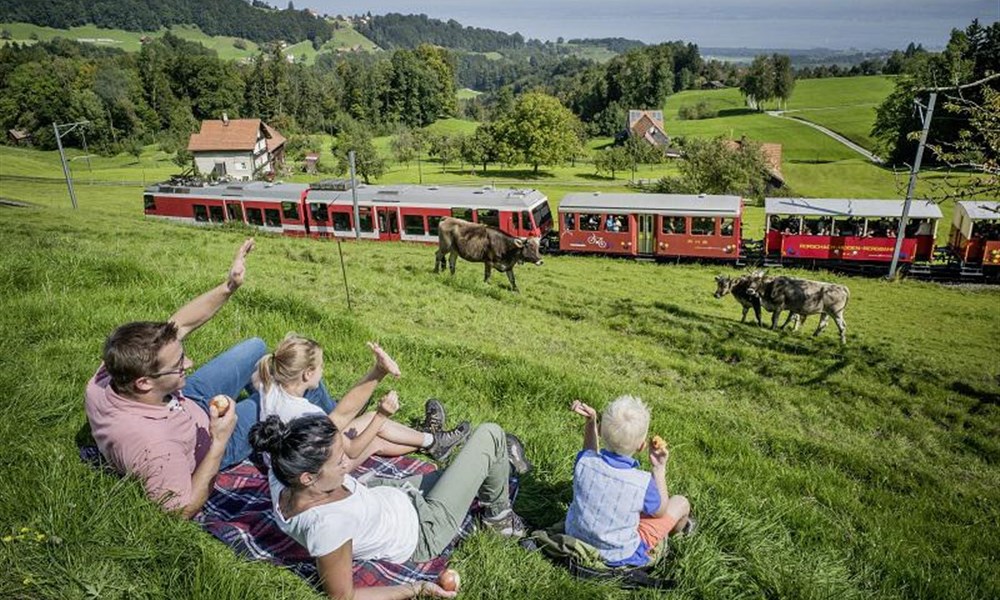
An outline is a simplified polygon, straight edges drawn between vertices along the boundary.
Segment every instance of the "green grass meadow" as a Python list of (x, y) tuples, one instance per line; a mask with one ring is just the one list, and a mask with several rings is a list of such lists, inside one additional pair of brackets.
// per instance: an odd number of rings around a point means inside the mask
[[(520, 294), (511, 293), (503, 276), (483, 284), (481, 266), (460, 262), (456, 277), (432, 274), (434, 247), (391, 243), (343, 243), (352, 310), (348, 309), (336, 243), (258, 234), (258, 249), (249, 257), (247, 283), (213, 321), (187, 339), (186, 351), (198, 364), (243, 338), (257, 335), (273, 345), (289, 330), (315, 337), (326, 348), (326, 382), (335, 393), (342, 393), (370, 364), (364, 342), (376, 339), (400, 362), (404, 376), (379, 388), (401, 392), (401, 421), (417, 418), (427, 396), (443, 398), (452, 420), (497, 421), (524, 439), (536, 470), (525, 478), (516, 508), (536, 527), (560, 521), (571, 497), (572, 459), (581, 444), (582, 422), (567, 410), (576, 397), (600, 408), (620, 393), (638, 394), (653, 408), (652, 428), (672, 445), (668, 489), (689, 497), (700, 525), (697, 535), (674, 541), (655, 574), (676, 579), (675, 598), (914, 599), (983, 599), (1000, 597), (1000, 355), (1000, 291), (794, 272), (849, 285), (848, 345), (841, 348), (834, 330), (812, 339), (815, 316), (797, 333), (741, 325), (736, 302), (712, 298), (714, 274), (734, 272), (722, 265), (671, 265), (585, 257), (549, 256), (542, 267), (518, 267)], [(160, 152), (91, 160), (72, 160), (81, 208), (71, 210), (56, 153), (1, 148), (0, 197), (29, 204), (25, 208), (0, 204), (0, 353), (0, 455), (3, 459), (0, 513), (0, 597), (22, 599), (169, 598), (317, 598), (314, 588), (270, 564), (245, 562), (193, 524), (162, 513), (144, 499), (139, 484), (93, 470), (77, 461), (77, 441), (84, 423), (83, 386), (97, 367), (104, 337), (116, 326), (130, 320), (167, 318), (182, 303), (221, 281), (245, 230), (184, 227), (143, 218), (140, 182), (158, 180), (178, 169)], [(655, 592), (625, 592), (610, 584), (573, 580), (566, 571), (489, 534), (475, 534), (452, 559), (464, 578), (461, 598), (655, 598)], [(786, 170), (798, 181), (851, 196), (853, 183), (821, 168), (853, 161), (823, 145), (829, 163), (810, 164), (806, 143), (779, 129), (797, 124), (757, 115), (736, 115), (732, 123), (788, 142)], [(524, 172), (494, 171), (553, 196), (599, 183), (567, 168), (544, 179), (517, 180)], [(415, 181), (416, 168), (390, 172), (386, 181)], [(469, 175), (444, 173), (439, 182), (461, 181)]]

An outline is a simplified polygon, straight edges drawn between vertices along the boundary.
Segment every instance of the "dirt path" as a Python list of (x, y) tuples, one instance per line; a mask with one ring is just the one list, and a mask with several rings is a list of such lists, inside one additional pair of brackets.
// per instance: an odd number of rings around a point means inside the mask
[(802, 118), (785, 116), (785, 111), (766, 111), (766, 114), (773, 117), (791, 120), (807, 125), (825, 134), (863, 156), (870, 161), (876, 164), (882, 164), (883, 160), (863, 147), (855, 143), (843, 136), (827, 128)]

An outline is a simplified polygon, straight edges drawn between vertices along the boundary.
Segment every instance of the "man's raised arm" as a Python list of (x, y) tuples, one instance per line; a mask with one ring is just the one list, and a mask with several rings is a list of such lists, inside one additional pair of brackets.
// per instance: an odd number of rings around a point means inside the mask
[(212, 318), (229, 298), (244, 282), (246, 268), (245, 258), (254, 249), (254, 240), (250, 238), (245, 240), (237, 252), (231, 267), (226, 281), (191, 301), (179, 309), (169, 319), (176, 324), (178, 329), (177, 339), (180, 340)]

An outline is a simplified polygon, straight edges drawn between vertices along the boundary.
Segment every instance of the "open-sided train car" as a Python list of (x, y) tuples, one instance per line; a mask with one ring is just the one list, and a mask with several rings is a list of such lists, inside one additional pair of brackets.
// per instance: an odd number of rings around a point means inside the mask
[[(783, 262), (816, 261), (870, 263), (881, 263), (891, 261), (903, 207), (903, 201), (890, 200), (767, 198), (765, 202), (766, 223), (765, 254), (769, 259)], [(913, 201), (911, 205), (900, 254), (900, 262), (930, 261), (934, 255), (936, 229), (942, 214), (936, 203), (924, 201)]]
[(1000, 202), (964, 201), (956, 203), (949, 239), (949, 247), (962, 265), (977, 266), (989, 268), (1000, 268)]
[(743, 202), (740, 196), (702, 195), (603, 193), (570, 193), (563, 198), (558, 210), (560, 220), (559, 249), (564, 252), (659, 258), (683, 257), (734, 260), (739, 257)]
[[(438, 222), (447, 215), (494, 226), (514, 236), (544, 236), (552, 227), (552, 218), (546, 196), (535, 190), (403, 185), (399, 186), (378, 186), (360, 185), (352, 191), (348, 182), (337, 180), (310, 185), (305, 184), (256, 182), (213, 185), (182, 185), (163, 183), (146, 188), (144, 195), (145, 215), (197, 224), (236, 222), (287, 235), (352, 239), (358, 233), (362, 239), (436, 242)], [(353, 191), (357, 194), (359, 211), (357, 221), (353, 211)]]

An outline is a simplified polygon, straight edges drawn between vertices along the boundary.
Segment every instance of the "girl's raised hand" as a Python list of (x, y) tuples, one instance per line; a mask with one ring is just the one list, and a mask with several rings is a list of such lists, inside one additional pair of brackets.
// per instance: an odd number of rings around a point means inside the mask
[(396, 362), (375, 342), (368, 342), (367, 344), (375, 356), (375, 367), (380, 370), (384, 374), (390, 374), (397, 378), (401, 376), (401, 372)]
[(571, 405), (570, 409), (574, 412), (589, 419), (593, 420), (597, 418), (597, 414), (596, 410), (579, 400), (575, 400)]
[(390, 417), (398, 411), (400, 405), (398, 395), (396, 391), (389, 391), (380, 401), (378, 411), (386, 416)]

